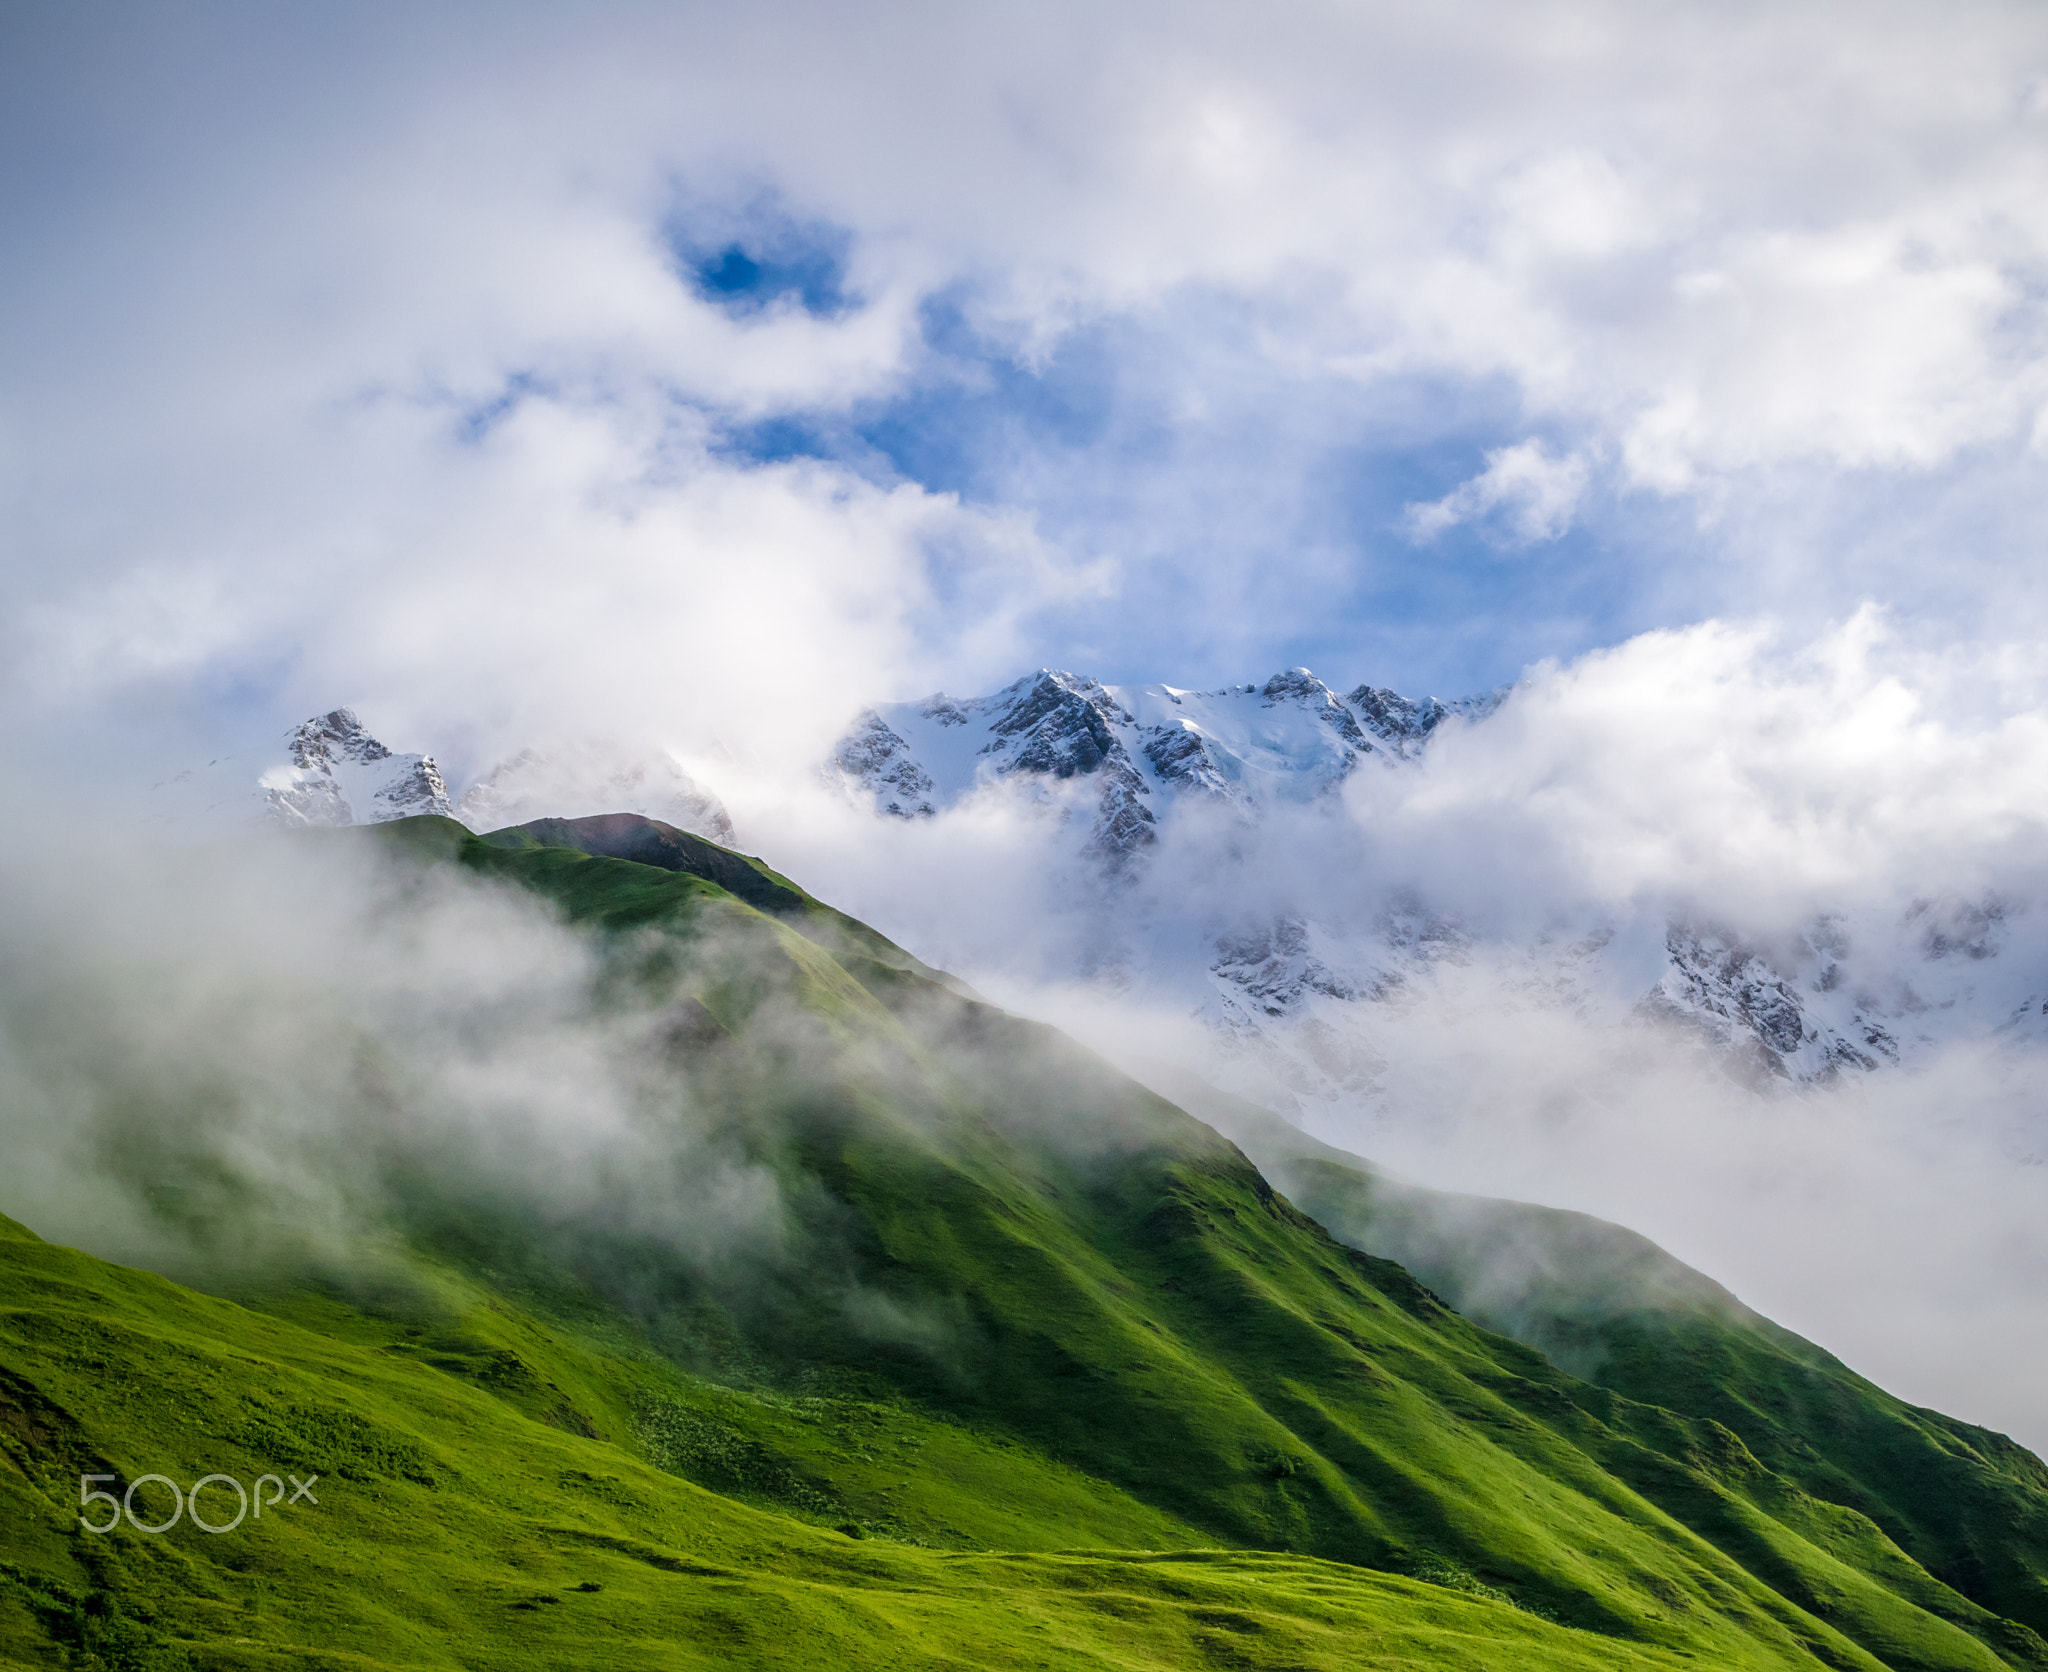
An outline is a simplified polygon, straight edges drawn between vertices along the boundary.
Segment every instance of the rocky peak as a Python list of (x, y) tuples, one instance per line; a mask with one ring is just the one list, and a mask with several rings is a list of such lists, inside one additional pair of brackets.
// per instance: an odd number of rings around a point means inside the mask
[[(931, 799), (935, 784), (910, 753), (907, 742), (872, 709), (864, 712), (840, 743), (831, 762), (846, 782), (863, 786), (875, 794), (877, 811), (899, 818), (932, 817), (937, 810)], [(944, 726), (966, 723), (951, 710), (933, 713), (927, 704), (927, 716)]]
[(1269, 802), (1314, 800), (1345, 780), (1368, 755), (1392, 766), (1412, 757), (1445, 713), (1482, 714), (1497, 698), (1459, 704), (1416, 703), (1368, 686), (1378, 727), (1362, 724), (1352, 705), (1306, 668), (1290, 668), (1259, 684), (1200, 691), (1163, 685), (1114, 686), (1048, 667), (983, 698), (959, 699), (939, 693), (918, 702), (881, 705), (862, 714), (836, 748), (830, 766), (842, 783), (871, 797), (878, 813), (911, 818), (931, 816), (987, 780), (1023, 777), (1052, 787), (1085, 779), (1098, 797), (1088, 848), (1111, 874), (1121, 874), (1152, 842), (1173, 801), (1183, 795), (1254, 818)]
[(1406, 698), (1391, 690), (1362, 685), (1348, 694), (1347, 702), (1372, 732), (1385, 740), (1398, 743), (1418, 743), (1426, 739), (1450, 712), (1432, 697), (1418, 701)]
[(286, 736), (285, 749), (290, 764), (263, 773), (256, 783), (268, 821), (286, 826), (339, 826), (386, 821), (423, 814), (453, 815), (444, 780), (431, 756), (396, 753), (367, 731), (353, 709), (338, 708), (306, 721)]
[(1087, 848), (1112, 880), (1127, 876), (1133, 858), (1156, 841), (1156, 817), (1146, 801), (1152, 793), (1123, 736), (1136, 724), (1133, 716), (1101, 682), (1054, 670), (1041, 670), (1034, 676), (1017, 682), (995, 699), (996, 715), (988, 727), (993, 736), (980, 752), (996, 760), (999, 775), (1034, 774), (1060, 781), (1092, 776), (1101, 784)]
[(1020, 693), (1013, 705), (989, 726), (995, 736), (983, 752), (1011, 751), (1007, 769), (1046, 773), (1060, 779), (1094, 772), (1106, 762), (1121, 760), (1127, 767), (1129, 755), (1113, 727), (1132, 724), (1132, 717), (1099, 682), (1051, 670), (1042, 670), (1036, 677), (1009, 688)]
[(290, 734), (286, 744), (291, 761), (298, 767), (317, 770), (342, 762), (366, 764), (389, 759), (393, 752), (368, 732), (352, 708), (342, 707), (304, 722)]
[(1269, 707), (1283, 701), (1293, 701), (1332, 728), (1350, 747), (1369, 753), (1373, 746), (1351, 710), (1335, 692), (1306, 668), (1294, 668), (1272, 677), (1260, 691)]

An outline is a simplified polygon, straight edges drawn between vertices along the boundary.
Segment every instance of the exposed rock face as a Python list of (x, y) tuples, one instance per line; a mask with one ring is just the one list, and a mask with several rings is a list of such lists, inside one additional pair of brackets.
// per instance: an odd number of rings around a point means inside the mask
[(289, 765), (265, 772), (258, 781), (271, 821), (286, 826), (334, 826), (381, 822), (422, 814), (450, 814), (452, 810), (444, 781), (431, 756), (395, 753), (368, 732), (352, 709), (339, 708), (305, 722), (285, 739)]
[(1142, 754), (1161, 783), (1226, 802), (1231, 801), (1237, 794), (1203, 734), (1191, 721), (1178, 726), (1162, 728), (1144, 742)]
[(1255, 686), (1200, 692), (1159, 685), (1120, 687), (1056, 670), (1041, 670), (990, 696), (887, 705), (865, 712), (837, 748), (830, 767), (854, 793), (870, 798), (878, 811), (898, 817), (929, 817), (985, 784), (1006, 780), (1037, 783), (1075, 820), (1086, 820), (1081, 846), (1101, 877), (1127, 879), (1157, 840), (1162, 820), (1180, 797), (1253, 815), (1268, 802), (1308, 799), (1331, 790), (1369, 757), (1405, 760), (1442, 718), (1488, 706), (1430, 704), (1428, 727), (1391, 752), (1354, 708), (1306, 669), (1292, 669)]
[[(1689, 1026), (1705, 1039), (1733, 1053), (1755, 1073), (1796, 1081), (1828, 1080), (1845, 1071), (1870, 1071), (1902, 1061), (1902, 1044), (1924, 1043), (1949, 1031), (1960, 1003), (1965, 1019), (1978, 1008), (1977, 986), (1967, 967), (1997, 956), (2007, 902), (1914, 902), (1896, 925), (1877, 925), (1879, 945), (1862, 956), (1839, 916), (1821, 916), (1784, 945), (1762, 950), (1726, 928), (1674, 923), (1667, 936), (1668, 970), (1642, 1001), (1643, 1014)], [(1931, 1003), (1918, 988), (1942, 991)], [(1944, 969), (1944, 961), (1958, 958), (1964, 963)]]
[(1361, 684), (1344, 699), (1366, 727), (1382, 744), (1405, 758), (1415, 755), (1446, 719), (1482, 720), (1495, 711), (1506, 693), (1495, 692), (1445, 703), (1429, 697), (1416, 702), (1388, 689)]
[[(1298, 916), (1286, 916), (1263, 928), (1218, 938), (1213, 973), (1232, 985), (1269, 1017), (1284, 1017), (1311, 993), (1348, 1002), (1368, 995), (1355, 983), (1322, 962), (1311, 949), (1309, 924)], [(1375, 983), (1371, 996), (1384, 996), (1385, 983)]]
[[(1253, 853), (1281, 809), (1336, 812), (1335, 790), (1349, 782), (1359, 795), (1416, 770), (1451, 728), (1487, 724), (1506, 693), (1441, 702), (1364, 683), (1344, 695), (1298, 667), (1255, 684), (1202, 692), (1163, 685), (1112, 686), (1066, 672), (1043, 669), (985, 698), (932, 697), (870, 710), (838, 748), (829, 770), (885, 816), (930, 819), (987, 785), (1022, 789), (1054, 811), (1092, 938), (1066, 974), (1177, 992), (1272, 1086), (1301, 1103), (1375, 1096), (1384, 1062), (1373, 1042), (1427, 992), (1468, 1007), (1480, 1028), (1520, 1007), (1547, 1007), (1676, 1029), (1703, 1044), (1732, 1075), (1759, 1086), (1794, 1085), (1883, 1070), (1968, 1027), (2048, 1035), (2048, 973), (2035, 980), (1998, 962), (2015, 903), (1948, 898), (1913, 903), (1901, 917), (1818, 917), (1765, 942), (1704, 918), (1661, 925), (1583, 914), (1516, 945), (1478, 939), (1425, 900), (1402, 896), (1361, 911), (1375, 878), (1317, 870), (1341, 844), (1311, 863), (1297, 900), (1262, 917), (1236, 906), (1231, 893), (1246, 879), (1223, 862), (1202, 901), (1167, 900), (1143, 886), (1177, 818), (1220, 816)], [(1157, 934), (1159, 921), (1192, 912), (1215, 920), (1202, 933)]]
[(372, 764), (392, 758), (392, 751), (367, 733), (352, 709), (340, 708), (305, 722), (290, 735), (287, 746), (293, 764), (311, 770), (328, 770), (340, 763)]
[[(1690, 1025), (1710, 1042), (1736, 1054), (1751, 1073), (1791, 1077), (1791, 1065), (1808, 1045), (1819, 1043), (1819, 1029), (1809, 1027), (1796, 988), (1762, 956), (1727, 932), (1675, 924), (1667, 937), (1670, 969), (1641, 1003), (1645, 1014)], [(1871, 1059), (1832, 1034), (1818, 1054), (1833, 1065), (1875, 1066)]]
[(849, 780), (863, 784), (875, 794), (878, 810), (895, 817), (931, 817), (937, 810), (930, 799), (935, 784), (911, 756), (906, 741), (872, 710), (865, 712), (835, 752), (834, 764)]

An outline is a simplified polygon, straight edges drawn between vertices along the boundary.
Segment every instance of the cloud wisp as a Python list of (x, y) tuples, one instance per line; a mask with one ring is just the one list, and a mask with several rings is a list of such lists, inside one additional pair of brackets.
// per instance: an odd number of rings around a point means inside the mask
[(1586, 460), (1575, 454), (1552, 458), (1540, 441), (1531, 440), (1487, 453), (1485, 469), (1438, 500), (1407, 507), (1406, 520), (1412, 538), (1424, 544), (1458, 525), (1492, 520), (1500, 530), (1502, 543), (1510, 546), (1555, 541), (1568, 530), (1587, 488), (1589, 472)]
[[(87, 841), (35, 852), (39, 888), (0, 900), (9, 952), (0, 963), (0, 1126), (11, 1162), (3, 1208), (44, 1236), (210, 1286), (273, 1282), (300, 1271), (348, 1284), (411, 1283), (407, 1245), (575, 1275), (599, 1296), (629, 1308), (690, 1301), (694, 1286), (733, 1304), (784, 1270), (819, 1268), (813, 1207), (754, 1146), (744, 1118), (749, 1050), (772, 1058), (788, 1096), (831, 1067), (830, 1054), (770, 997), (750, 1019), (745, 1047), (717, 1048), (726, 1035), (698, 1002), (648, 973), (667, 968), (660, 945), (609, 944), (567, 927), (543, 901), (444, 867), (404, 863), (369, 842), (318, 833), (171, 852)], [(695, 974), (743, 990), (759, 951), (710, 930), (692, 947)], [(666, 1288), (635, 1277), (644, 1268), (667, 1273)]]

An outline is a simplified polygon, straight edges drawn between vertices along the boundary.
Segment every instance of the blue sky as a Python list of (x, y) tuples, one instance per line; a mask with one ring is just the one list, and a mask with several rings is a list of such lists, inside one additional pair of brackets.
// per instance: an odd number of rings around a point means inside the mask
[[(824, 459), (882, 483), (908, 482), (992, 509), (1026, 506), (1055, 541), (1114, 552), (1122, 570), (1116, 595), (1046, 612), (1034, 625), (1028, 656), (1116, 680), (1213, 684), (1307, 663), (1346, 685), (1360, 679), (1449, 695), (1507, 684), (1533, 661), (1570, 656), (1709, 609), (1711, 589), (1684, 578), (1687, 564), (1711, 564), (1712, 541), (1666, 504), (1593, 496), (1556, 536), (1527, 541), (1485, 518), (1419, 540), (1404, 513), (1480, 474), (1490, 451), (1527, 441), (1533, 429), (1508, 381), (1419, 373), (1360, 388), (1329, 379), (1307, 389), (1259, 364), (1256, 308), (1223, 293), (1171, 298), (1162, 318), (1109, 317), (1067, 331), (1037, 354), (976, 326), (973, 291), (963, 284), (927, 297), (917, 311), (911, 373), (880, 396), (824, 412), (789, 412), (720, 426), (719, 450), (741, 463)], [(858, 305), (846, 280), (847, 228), (795, 224), (771, 202), (738, 222), (720, 217), (715, 242), (693, 238), (686, 218), (671, 229), (683, 281), (738, 318), (781, 307), (831, 319)], [(1202, 576), (1234, 576), (1260, 600), (1253, 632), (1233, 632)], [(1197, 419), (1173, 409), (1187, 389), (1220, 397)], [(1574, 444), (1569, 433), (1545, 438), (1560, 453)]]
[[(909, 482), (990, 508), (1026, 505), (1055, 540), (1115, 550), (1125, 571), (1116, 597), (1046, 614), (1032, 637), (1037, 658), (1117, 680), (1210, 684), (1307, 663), (1346, 685), (1361, 679), (1447, 695), (1503, 685), (1539, 658), (1566, 658), (1668, 621), (1671, 601), (1642, 583), (1646, 555), (1675, 562), (1698, 538), (1653, 508), (1589, 507), (1554, 538), (1523, 542), (1481, 521), (1418, 541), (1403, 514), (1411, 504), (1438, 500), (1484, 469), (1486, 453), (1530, 436), (1513, 388), (1501, 380), (1412, 375), (1369, 389), (1322, 386), (1306, 419), (1277, 417), (1303, 394), (1259, 364), (1250, 309), (1228, 294), (1173, 298), (1167, 319), (1107, 318), (1069, 331), (1037, 355), (976, 326), (970, 287), (934, 293), (918, 308), (912, 374), (885, 393), (842, 410), (786, 413), (721, 428), (720, 450), (739, 462), (827, 459), (881, 482)], [(847, 284), (848, 228), (796, 223), (772, 200), (698, 238), (684, 215), (669, 229), (682, 278), (707, 300), (742, 318), (780, 307), (831, 319), (858, 305)], [(1191, 574), (1243, 570), (1263, 601), (1256, 634), (1218, 633), (1212, 594), (1188, 585)], [(1173, 413), (1176, 394), (1187, 387), (1224, 396), (1196, 421)], [(1201, 505), (1161, 509), (1200, 483)]]

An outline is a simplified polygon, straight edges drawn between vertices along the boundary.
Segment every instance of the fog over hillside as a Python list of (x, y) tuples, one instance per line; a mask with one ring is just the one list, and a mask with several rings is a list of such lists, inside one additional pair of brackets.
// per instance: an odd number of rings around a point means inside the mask
[[(9, 876), (7, 993), (31, 1012), (68, 929), (48, 902), (90, 898), (89, 834), (190, 839), (222, 798), (330, 812), (442, 810), (481, 824), (653, 810), (766, 860), (1014, 1009), (1056, 1020), (1138, 1070), (1193, 1066), (1311, 1129), (1432, 1183), (1573, 1206), (1654, 1236), (1734, 1291), (1908, 1395), (2048, 1445), (2048, 20), (2029, 4), (15, 9), (0, 23), (0, 767), (30, 856)], [(322, 973), (322, 944), (348, 944), (321, 904), (232, 924), (228, 994), (290, 977), (358, 1026), (410, 1024), (414, 991), (381, 950)], [(992, 740), (1045, 669), (1113, 695), (1112, 749), (945, 753), (972, 726)], [(133, 911), (163, 985), (212, 930), (196, 902)], [(117, 966), (121, 920), (82, 905), (71, 953), (93, 971)], [(1375, 732), (1356, 692), (1450, 703), (1435, 724)]]
[[(2048, 988), (2039, 796), (2048, 731), (2033, 714), (1984, 715), (1968, 662), (1913, 657), (1869, 614), (1791, 655), (1763, 633), (1713, 625), (1645, 638), (1564, 667), (1535, 670), (1483, 723), (1443, 731), (1412, 764), (1362, 763), (1328, 794), (1246, 818), (1175, 804), (1133, 875), (1106, 876), (1093, 842), (1099, 785), (996, 777), (930, 818), (734, 804), (741, 828), (775, 833), (776, 854), (900, 938), (1010, 1003), (1047, 1015), (1140, 1072), (1198, 1061), (1212, 1079), (1288, 1112), (1318, 1135), (1433, 1183), (1572, 1206), (1631, 1224), (1908, 1393), (2040, 1436), (2040, 1288), (2048, 1251), (2039, 1227), (2048, 1131), (2039, 1097)], [(1738, 1008), (1761, 973), (1817, 1032), (1845, 995), (1887, 1014), (1897, 1048), (1830, 1065), (1807, 1045), (1762, 1066), (1761, 1019)], [(1720, 991), (1681, 1006), (1687, 969), (1725, 978)], [(1291, 952), (1257, 930), (1302, 924), (1311, 944)]]

